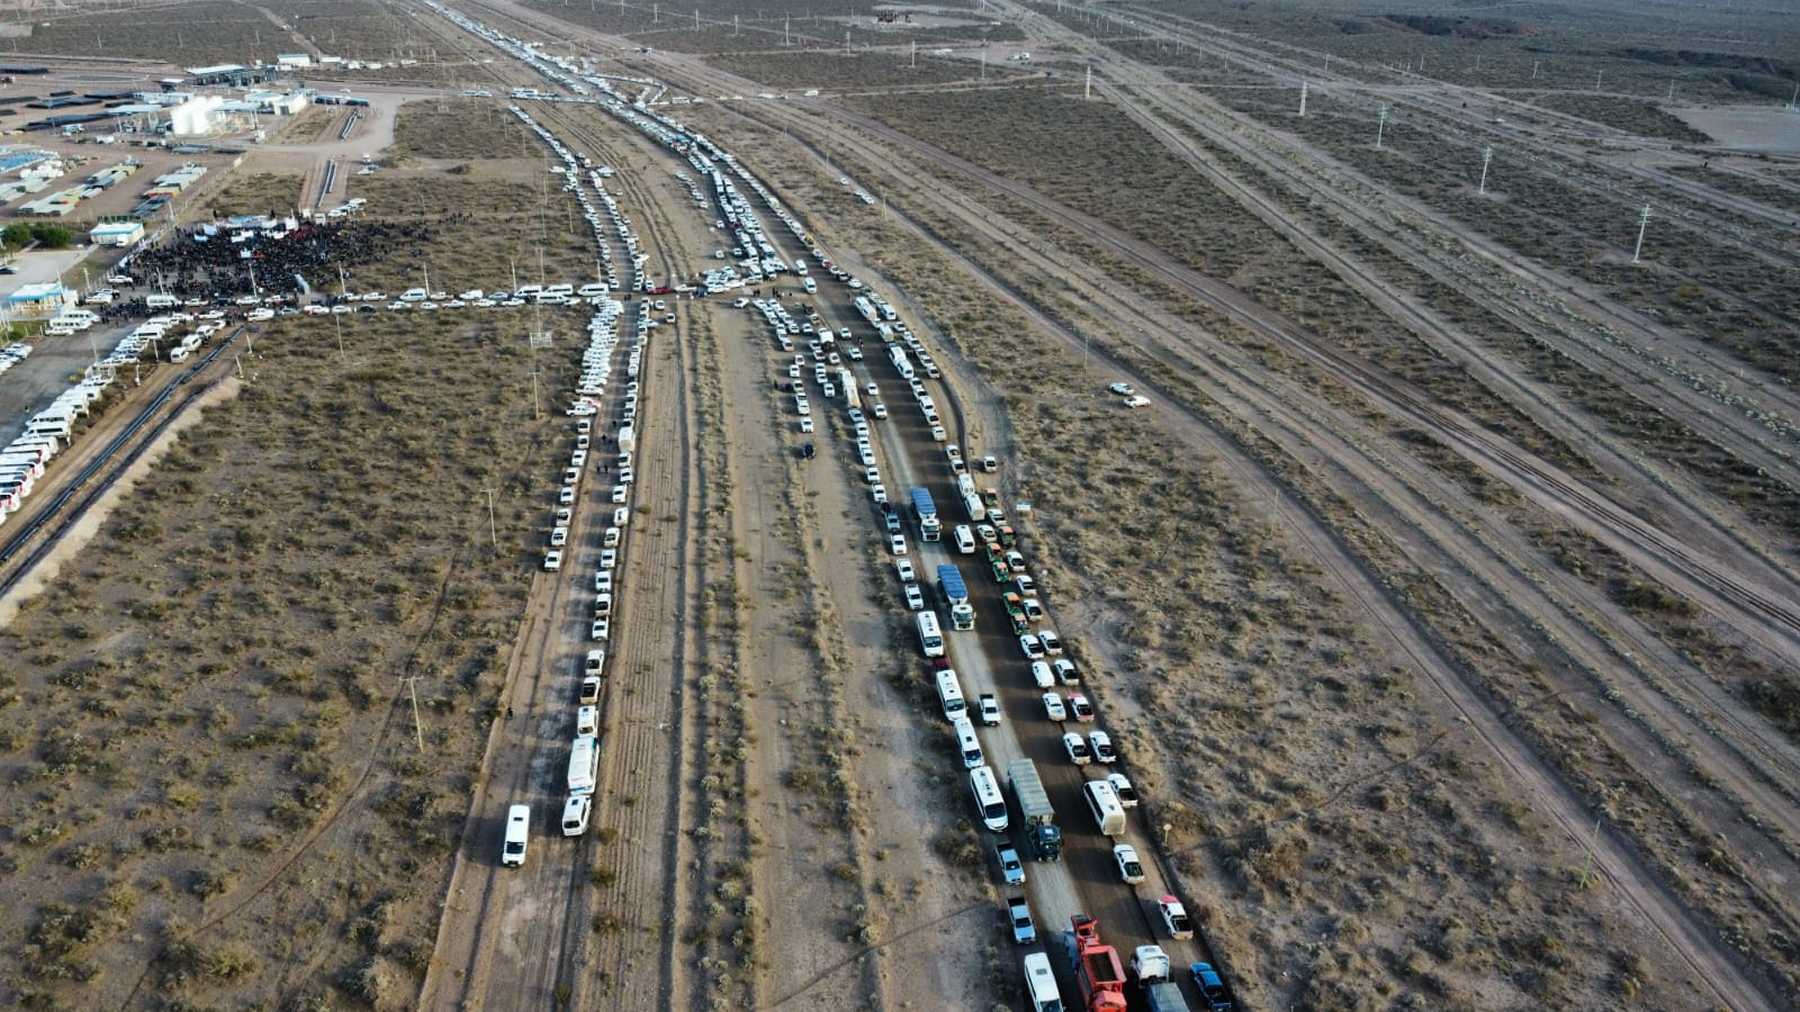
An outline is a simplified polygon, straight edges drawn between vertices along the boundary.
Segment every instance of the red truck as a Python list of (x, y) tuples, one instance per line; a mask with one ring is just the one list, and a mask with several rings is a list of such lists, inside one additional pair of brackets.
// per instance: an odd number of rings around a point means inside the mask
[(1097, 920), (1085, 914), (1076, 914), (1071, 919), (1072, 931), (1064, 936), (1071, 959), (1072, 970), (1082, 995), (1082, 1008), (1089, 1012), (1126, 1012), (1128, 1005), (1125, 993), (1125, 972), (1116, 949), (1102, 942)]

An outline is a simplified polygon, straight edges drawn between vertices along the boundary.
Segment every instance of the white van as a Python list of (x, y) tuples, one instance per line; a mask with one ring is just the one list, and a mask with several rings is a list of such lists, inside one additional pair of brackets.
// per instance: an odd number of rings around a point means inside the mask
[(971, 770), (969, 777), (973, 798), (984, 825), (993, 832), (1003, 832), (1007, 829), (1009, 820), (1007, 807), (992, 769), (984, 764)]
[(530, 815), (529, 805), (514, 805), (509, 808), (501, 859), (501, 866), (522, 867), (525, 861), (528, 842)]
[(427, 290), (423, 288), (409, 288), (397, 297), (400, 302), (421, 302), (429, 299), (429, 294)]
[(565, 837), (583, 836), (588, 826), (592, 803), (591, 795), (571, 795), (566, 802), (562, 822), (562, 832)]
[(591, 737), (597, 735), (597, 707), (593, 705), (583, 705), (578, 708), (577, 715), (577, 735), (583, 737)]
[(1110, 783), (1105, 780), (1089, 780), (1083, 784), (1083, 796), (1099, 831), (1110, 838), (1124, 834), (1126, 826), (1125, 811)]
[(945, 656), (944, 642), (940, 625), (934, 611), (929, 608), (917, 613), (916, 619), (922, 650), (927, 658)]
[(597, 738), (591, 734), (576, 737), (572, 743), (568, 771), (568, 789), (571, 794), (591, 795), (594, 791), (597, 777), (597, 766), (599, 756)]
[(957, 742), (958, 753), (966, 769), (973, 769), (984, 765), (984, 756), (972, 722), (966, 715), (959, 714), (952, 719), (954, 732)]
[(173, 296), (162, 294), (151, 294), (146, 297), (145, 302), (147, 307), (153, 310), (157, 309), (174, 308), (181, 306), (181, 300)]
[(953, 532), (955, 541), (958, 551), (962, 554), (974, 554), (976, 547), (976, 541), (970, 525), (957, 525)]
[(967, 704), (954, 669), (946, 668), (936, 672), (936, 688), (947, 720), (955, 721), (967, 711)]
[(1063, 1007), (1052, 967), (1048, 956), (1040, 951), (1024, 956), (1023, 966), (1028, 995), (1031, 1003), (1032, 1012), (1061, 1012)]

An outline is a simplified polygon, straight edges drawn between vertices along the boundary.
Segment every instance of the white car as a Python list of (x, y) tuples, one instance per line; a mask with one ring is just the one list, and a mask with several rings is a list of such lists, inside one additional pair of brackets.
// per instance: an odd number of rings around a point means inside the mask
[(559, 571), (563, 557), (563, 551), (554, 549), (547, 552), (544, 561), (543, 568), (547, 571)]
[(590, 635), (591, 639), (595, 641), (604, 641), (608, 639), (609, 635), (609, 619), (605, 618), (600, 618), (593, 621), (591, 626)]
[(597, 705), (583, 705), (578, 708), (576, 736), (591, 736), (597, 734)]
[(1036, 633), (1043, 648), (1048, 655), (1060, 655), (1063, 651), (1063, 643), (1053, 630), (1043, 629)]
[(1107, 779), (1120, 803), (1121, 807), (1128, 809), (1137, 807), (1139, 803), (1139, 797), (1130, 780), (1123, 773), (1110, 773)]
[(1158, 902), (1158, 913), (1171, 938), (1178, 940), (1191, 939), (1194, 935), (1193, 925), (1179, 899), (1172, 895), (1163, 895)]
[(1066, 712), (1062, 698), (1056, 692), (1048, 692), (1043, 695), (1042, 700), (1048, 719), (1055, 722), (1062, 722), (1066, 720)]
[(1062, 736), (1062, 743), (1066, 754), (1072, 763), (1076, 765), (1086, 765), (1091, 763), (1093, 757), (1087, 741), (1080, 735), (1075, 733), (1067, 733)]
[(1128, 408), (1133, 409), (1147, 406), (1151, 403), (1149, 399), (1140, 395), (1127, 398), (1123, 403)]
[(600, 593), (596, 595), (595, 611), (596, 617), (610, 617), (613, 602), (611, 593)]
[(916, 580), (915, 568), (910, 560), (904, 557), (896, 560), (896, 568), (899, 575), (903, 582), (912, 582)]
[(552, 529), (550, 540), (550, 544), (554, 547), (560, 547), (566, 544), (569, 529), (565, 526), (557, 526)]
[(982, 723), (987, 726), (998, 726), (1001, 722), (1001, 711), (996, 696), (992, 693), (981, 693), (978, 700), (978, 707)]
[(1145, 879), (1144, 869), (1134, 848), (1128, 844), (1118, 844), (1113, 847), (1113, 856), (1123, 882), (1127, 884), (1141, 884)]
[(1073, 662), (1065, 658), (1057, 658), (1051, 666), (1059, 682), (1064, 685), (1078, 685), (1080, 680), (1078, 670)]
[(618, 558), (618, 553), (616, 548), (607, 548), (602, 550), (600, 561), (600, 566), (602, 570), (610, 571), (616, 567)]
[(1093, 730), (1088, 733), (1088, 742), (1095, 757), (1103, 764), (1111, 764), (1117, 762), (1118, 756), (1109, 736), (1106, 732), (1099, 730)]
[(880, 471), (875, 467), (868, 467), (865, 471), (865, 477), (868, 483), (872, 485), (880, 483)]
[(1125, 397), (1129, 397), (1136, 394), (1136, 390), (1132, 385), (1122, 382), (1115, 382), (1108, 387), (1108, 390), (1113, 393)]
[(575, 490), (569, 486), (563, 486), (560, 491), (558, 500), (559, 505), (568, 506), (573, 504), (575, 497)]
[(592, 798), (588, 795), (572, 795), (567, 799), (562, 819), (562, 832), (565, 837), (577, 837), (584, 834), (588, 826), (591, 810)]
[(903, 592), (908, 609), (914, 611), (918, 611), (924, 609), (924, 599), (919, 587), (916, 583), (908, 582), (903, 585)]
[(503, 867), (522, 867), (525, 862), (528, 843), (530, 815), (529, 805), (510, 805), (500, 861)]
[(885, 504), (889, 501), (885, 487), (879, 484), (872, 487), (871, 491), (873, 500), (878, 504)]
[(898, 556), (907, 554), (908, 550), (907, 543), (904, 535), (900, 534), (891, 535), (890, 542), (890, 547), (894, 555)]
[(610, 498), (611, 503), (616, 504), (622, 504), (627, 501), (628, 493), (628, 486), (621, 484), (613, 486)]
[(1018, 639), (1022, 652), (1028, 660), (1041, 660), (1045, 655), (1042, 645), (1037, 636), (1029, 633), (1021, 635)]
[(1067, 698), (1068, 707), (1076, 720), (1084, 722), (1093, 722), (1096, 718), (1096, 714), (1092, 705), (1083, 693), (1070, 693)]
[(603, 547), (608, 548), (616, 548), (620, 543), (622, 533), (619, 527), (613, 526), (607, 528), (603, 535)]
[(590, 675), (597, 675), (601, 673), (604, 665), (606, 654), (602, 648), (588, 651), (584, 663), (584, 673)]

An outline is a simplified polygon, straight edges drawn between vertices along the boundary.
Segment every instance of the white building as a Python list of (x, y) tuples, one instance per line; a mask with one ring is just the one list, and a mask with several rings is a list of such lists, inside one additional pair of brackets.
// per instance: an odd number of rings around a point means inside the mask
[(309, 53), (281, 53), (276, 56), (277, 66), (283, 69), (292, 69), (312, 66), (312, 59)]

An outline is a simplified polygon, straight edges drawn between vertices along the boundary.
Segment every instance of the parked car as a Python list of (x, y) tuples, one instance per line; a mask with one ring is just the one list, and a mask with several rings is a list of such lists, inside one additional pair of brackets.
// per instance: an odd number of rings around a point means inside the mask
[(1016, 849), (1008, 842), (1002, 841), (996, 845), (996, 857), (1000, 867), (1005, 885), (1022, 885), (1026, 880), (1025, 871)]
[(1071, 762), (1077, 765), (1086, 765), (1092, 762), (1092, 752), (1086, 740), (1080, 735), (1072, 732), (1062, 735), (1062, 743), (1066, 753)]
[(1030, 665), (1034, 681), (1038, 688), (1043, 689), (1051, 688), (1055, 683), (1050, 665), (1043, 661), (1035, 661)]
[(1037, 938), (1034, 923), (1027, 903), (1023, 895), (1008, 898), (1008, 914), (1016, 944), (1025, 945), (1035, 944)]
[(1113, 847), (1113, 856), (1122, 880), (1126, 884), (1141, 884), (1145, 879), (1145, 873), (1134, 847), (1128, 844), (1118, 844)]
[(1170, 937), (1177, 940), (1191, 939), (1194, 935), (1194, 927), (1179, 899), (1172, 895), (1164, 895), (1158, 899), (1158, 914)]
[(998, 726), (1001, 722), (1001, 711), (994, 693), (980, 693), (979, 698), (979, 710), (982, 723), (987, 726)]
[(1095, 758), (1103, 764), (1111, 764), (1117, 761), (1118, 755), (1107, 732), (1099, 730), (1093, 730), (1088, 733), (1088, 741)]
[(1080, 693), (1069, 693), (1068, 698), (1068, 705), (1076, 721), (1091, 722), (1095, 720), (1095, 710), (1084, 694)]
[(1045, 655), (1040, 640), (1033, 634), (1027, 633), (1018, 638), (1021, 649), (1027, 659), (1034, 661), (1042, 659)]
[(1139, 803), (1139, 798), (1130, 780), (1123, 773), (1110, 773), (1107, 779), (1120, 803), (1121, 807), (1128, 809), (1137, 807)]
[(1052, 721), (1059, 722), (1066, 720), (1067, 716), (1065, 706), (1062, 699), (1057, 693), (1051, 692), (1044, 694), (1042, 698), (1047, 717)]

